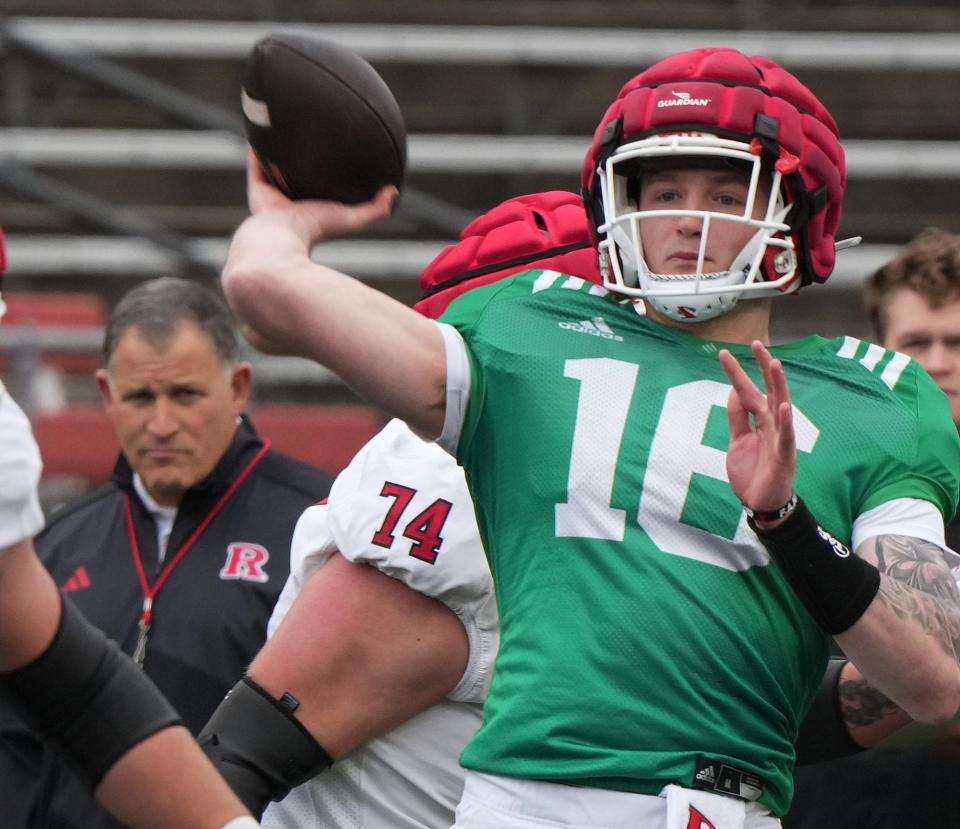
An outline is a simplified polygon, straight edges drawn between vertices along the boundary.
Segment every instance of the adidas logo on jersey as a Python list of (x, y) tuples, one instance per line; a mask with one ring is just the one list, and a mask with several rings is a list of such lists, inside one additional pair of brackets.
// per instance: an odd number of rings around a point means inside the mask
[(698, 781), (709, 784), (711, 787), (715, 784), (716, 780), (715, 772), (712, 766), (708, 766), (696, 772), (695, 779)]
[(615, 341), (622, 342), (624, 338), (616, 334), (610, 327), (602, 317), (596, 317), (591, 320), (586, 320), (575, 322), (563, 322), (559, 323), (559, 327), (569, 330), (592, 335)]

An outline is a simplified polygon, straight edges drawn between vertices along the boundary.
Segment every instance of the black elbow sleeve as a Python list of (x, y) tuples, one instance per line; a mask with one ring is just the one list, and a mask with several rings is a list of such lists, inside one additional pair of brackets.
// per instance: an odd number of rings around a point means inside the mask
[(293, 715), (298, 703), (288, 693), (278, 700), (248, 676), (243, 676), (215, 711), (198, 737), (201, 747), (246, 807), (259, 819), (270, 800), (281, 800), (292, 789), (330, 766), (334, 760)]
[(61, 751), (92, 788), (96, 787), (106, 773), (128, 750), (163, 728), (180, 723), (180, 718), (163, 696), (137, 666), (120, 651), (117, 645), (87, 621), (71, 602), (62, 597), (61, 621), (50, 646), (37, 659), (20, 669), (0, 676), (0, 690), (27, 724), (42, 738)]

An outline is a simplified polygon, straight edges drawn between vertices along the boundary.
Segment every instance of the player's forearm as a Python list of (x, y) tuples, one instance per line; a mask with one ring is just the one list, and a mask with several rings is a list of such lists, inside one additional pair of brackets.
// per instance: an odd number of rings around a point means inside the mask
[[(106, 774), (95, 793), (101, 804), (126, 825), (139, 829), (219, 829), (235, 818), (249, 814), (203, 754), (188, 731), (182, 727), (170, 727), (160, 731), (131, 749)], [(250, 821), (246, 829), (255, 825)]]
[(445, 357), (443, 341), (436, 325), (395, 300), (344, 274), (311, 262), (304, 239), (291, 226), (268, 213), (248, 218), (235, 234), (221, 280), (229, 304), (244, 326), (274, 352), (281, 351), (315, 360), (340, 375), (359, 395), (394, 415), (404, 419), (421, 432), (435, 437), (442, 427), (445, 405)]
[(32, 661), (48, 647), (58, 627), (60, 616), (60, 596), (56, 585), (35, 554), (32, 541), (24, 539), (0, 554), (0, 673), (12, 671)]
[(312, 285), (323, 292), (327, 287), (323, 277), (326, 272), (313, 266), (309, 258), (309, 239), (296, 229), (296, 225), (281, 214), (262, 213), (245, 220), (237, 230), (231, 242), (221, 280), (226, 299), (246, 333), (251, 333), (260, 339), (258, 344), (269, 344), (269, 350), (309, 357), (309, 333), (293, 324), (307, 305), (318, 324), (326, 321), (324, 316), (336, 317), (339, 303), (349, 303), (351, 285), (345, 286), (346, 295), (334, 295), (330, 289), (328, 300), (312, 308)]
[[(835, 637), (849, 659), (858, 666), (870, 683), (898, 704), (912, 718), (922, 722), (941, 722), (953, 716), (960, 704), (960, 665), (957, 658), (960, 626), (955, 601), (943, 602), (888, 575), (895, 572), (902, 579), (902, 568), (893, 568), (874, 538), (862, 543), (855, 554), (818, 524), (803, 500), (794, 497), (773, 522), (751, 518), (751, 526), (809, 613), (824, 632)], [(939, 584), (946, 563), (940, 548), (911, 539), (905, 546)]]
[(928, 723), (940, 723), (952, 718), (960, 707), (960, 666), (957, 659), (957, 644), (960, 640), (957, 613), (923, 592), (882, 574), (880, 591), (864, 614), (849, 630), (837, 635), (837, 642), (870, 683), (898, 704), (912, 719)]
[(960, 704), (960, 594), (940, 546), (907, 536), (884, 535), (869, 539), (859, 546), (856, 554), (877, 567), (881, 574), (880, 586), (876, 597), (857, 624), (836, 639), (867, 679), (915, 719), (924, 722), (939, 722), (954, 716)]
[(911, 722), (910, 717), (888, 697), (869, 683), (853, 663), (847, 662), (842, 669), (837, 687), (838, 705), (848, 733), (853, 741), (862, 748), (869, 748), (875, 746), (907, 724)]

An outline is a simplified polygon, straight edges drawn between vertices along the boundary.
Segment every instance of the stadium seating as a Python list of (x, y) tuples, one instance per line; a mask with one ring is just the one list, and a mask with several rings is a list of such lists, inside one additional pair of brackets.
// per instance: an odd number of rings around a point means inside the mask
[[(774, 334), (785, 338), (804, 333), (867, 335), (857, 290), (863, 277), (927, 224), (960, 230), (960, 154), (953, 89), (960, 64), (960, 14), (955, 0), (801, 0), (787, 5), (764, 0), (529, 0), (523, 3), (474, 0), (441, 5), (427, 0), (390, 4), (376, 0), (191, 2), (88, 0), (82, 15), (69, 0), (7, 0), (4, 4), (0, 138), (0, 215), (9, 240), (10, 268), (4, 290), (12, 309), (0, 333), (0, 371), (35, 415), (50, 474), (73, 470), (102, 479), (105, 433), (87, 377), (97, 362), (95, 330), (109, 305), (138, 280), (172, 272), (215, 282), (230, 233), (245, 214), (238, 82), (246, 52), (257, 36), (281, 27), (321, 33), (356, 49), (378, 69), (395, 93), (408, 124), (410, 165), (406, 191), (395, 216), (363, 236), (328, 244), (326, 260), (375, 284), (408, 304), (418, 298), (417, 275), (466, 221), (503, 199), (527, 191), (578, 187), (579, 159), (605, 103), (633, 71), (671, 51), (705, 45), (729, 45), (778, 58), (821, 95), (840, 123), (848, 151), (850, 182), (841, 236), (863, 234), (866, 245), (841, 255), (837, 272), (826, 285), (785, 301)], [(360, 405), (335, 379), (299, 363), (257, 365), (258, 400), (310, 407), (257, 411), (258, 424), (283, 447), (335, 469), (380, 419), (373, 413), (341, 419), (342, 405)], [(41, 379), (52, 371), (79, 382), (63, 386), (63, 412), (44, 411)], [(299, 442), (299, 437), (337, 430), (336, 456), (315, 455), (322, 447)]]

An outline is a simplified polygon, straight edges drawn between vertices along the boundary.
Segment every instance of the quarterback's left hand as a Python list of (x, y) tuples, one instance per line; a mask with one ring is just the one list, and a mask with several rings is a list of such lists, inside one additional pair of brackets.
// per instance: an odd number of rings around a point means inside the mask
[(731, 487), (741, 502), (754, 511), (774, 511), (785, 505), (792, 495), (796, 461), (796, 451), (789, 389), (781, 362), (773, 357), (761, 342), (753, 341), (752, 349), (762, 373), (766, 391), (764, 395), (729, 350), (721, 350), (719, 358), (733, 386), (728, 401), (728, 417), (731, 435), (726, 460), (728, 476)]

